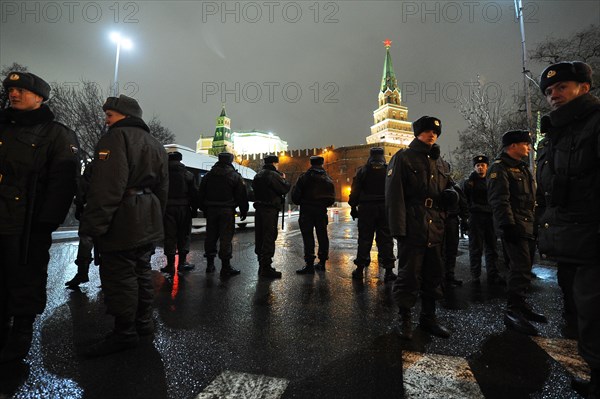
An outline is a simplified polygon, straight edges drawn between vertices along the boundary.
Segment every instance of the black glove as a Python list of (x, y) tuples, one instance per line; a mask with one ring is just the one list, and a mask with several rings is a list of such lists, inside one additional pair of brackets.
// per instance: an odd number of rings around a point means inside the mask
[(356, 207), (352, 207), (351, 210), (350, 215), (352, 218), (352, 220), (354, 220), (358, 218), (359, 216), (358, 208)]
[(453, 189), (449, 188), (442, 191), (441, 195), (441, 199), (443, 207), (446, 209), (451, 209), (455, 208), (458, 204), (459, 198), (458, 193)]
[(524, 228), (521, 226), (516, 224), (512, 224), (510, 225), (506, 225), (502, 226), (503, 233), (503, 237), (507, 242), (514, 243), (518, 242), (521, 238), (524, 232)]

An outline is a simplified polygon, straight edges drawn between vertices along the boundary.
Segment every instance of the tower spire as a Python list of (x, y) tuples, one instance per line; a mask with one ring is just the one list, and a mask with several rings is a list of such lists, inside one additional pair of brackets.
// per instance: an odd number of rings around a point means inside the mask
[(393, 67), (391, 56), (389, 50), (392, 44), (392, 40), (387, 39), (383, 41), (386, 51), (386, 55), (384, 63), (382, 80), (381, 87), (381, 92), (385, 92), (388, 90), (393, 91), (398, 89), (397, 84), (395, 73)]

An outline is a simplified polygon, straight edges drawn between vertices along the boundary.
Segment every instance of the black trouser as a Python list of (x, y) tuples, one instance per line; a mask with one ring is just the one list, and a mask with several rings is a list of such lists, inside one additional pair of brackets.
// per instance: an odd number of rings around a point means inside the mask
[(272, 263), (272, 259), (275, 253), (275, 243), (278, 233), (278, 220), (279, 210), (271, 207), (258, 206), (260, 207), (256, 207), (255, 218), (255, 252), (258, 257), (259, 263), (262, 266), (270, 266)]
[(574, 282), (578, 265), (570, 263), (558, 262), (557, 267), (557, 279), (563, 295), (564, 312), (565, 316), (571, 316), (576, 317), (577, 315), (574, 297)]
[(445, 277), (452, 280), (455, 276), (456, 258), (458, 253), (459, 237), (459, 220), (457, 215), (448, 215), (445, 222), (443, 251), (442, 252)]
[(206, 229), (206, 236), (204, 244), (205, 253), (205, 257), (210, 258), (214, 258), (217, 254), (217, 241), (220, 241), (218, 255), (221, 260), (228, 260), (232, 258), (232, 240), (234, 235), (235, 225), (235, 210), (231, 208), (217, 207), (209, 207), (205, 213), (207, 222)]
[(529, 239), (522, 238), (515, 242), (506, 241), (503, 237), (502, 243), (510, 265), (508, 277), (508, 285), (507, 289), (508, 297), (508, 308), (518, 309), (525, 304), (526, 292), (530, 285), (531, 275), (530, 241)]
[(314, 232), (316, 232), (319, 247), (318, 252), (319, 260), (324, 262), (328, 259), (329, 243), (327, 232), (328, 219), (327, 208), (318, 206), (300, 205), (299, 224), (302, 236), (304, 248), (304, 260), (308, 263), (312, 263), (315, 258), (315, 241)]
[(27, 263), (21, 265), (21, 235), (0, 235), (0, 313), (4, 319), (17, 315), (34, 315), (43, 313), (46, 306), (47, 295), (46, 291), (47, 285), (47, 272), (50, 256), (49, 252), (52, 242), (51, 232), (31, 232)]
[(600, 259), (597, 264), (589, 265), (577, 265), (573, 289), (578, 318), (579, 350), (581, 355), (590, 366), (591, 368), (596, 370), (600, 369), (600, 289)]
[(488, 277), (498, 276), (497, 261), (498, 257), (497, 246), (497, 238), (493, 224), (493, 217), (491, 213), (474, 212), (470, 214), (469, 223), (469, 254), (471, 274), (474, 277), (480, 277), (482, 266), (482, 257), (485, 248), (485, 261)]
[(379, 266), (388, 269), (393, 269), (395, 258), (393, 252), (393, 239), (390, 233), (386, 216), (384, 203), (361, 203), (360, 206), (358, 222), (358, 242), (357, 255), (354, 263), (359, 266), (366, 267), (370, 264), (371, 260), (370, 254), (372, 246), (373, 240), (375, 238), (378, 251), (378, 260)]
[(441, 288), (443, 277), (443, 266), (441, 256), (441, 245), (431, 247), (417, 246), (403, 242), (398, 242), (398, 248), (399, 252), (398, 257), (398, 277), (394, 282), (392, 293), (397, 305), (402, 309), (409, 309), (413, 307), (420, 292), (422, 299), (429, 299), (434, 300), (442, 298), (443, 294)]
[(164, 216), (164, 232), (165, 236), (164, 243), (164, 253), (168, 256), (173, 256), (177, 253), (179, 253), (180, 258), (185, 257), (189, 252), (191, 237), (191, 228), (192, 224), (191, 209), (188, 205), (175, 205), (173, 206), (167, 206)]
[(101, 253), (102, 261), (100, 268), (100, 275), (107, 312), (115, 317), (115, 333), (126, 337), (136, 334), (135, 325), (142, 326), (147, 325), (151, 318), (154, 289), (152, 280), (150, 260), (154, 247), (150, 244), (130, 250)]

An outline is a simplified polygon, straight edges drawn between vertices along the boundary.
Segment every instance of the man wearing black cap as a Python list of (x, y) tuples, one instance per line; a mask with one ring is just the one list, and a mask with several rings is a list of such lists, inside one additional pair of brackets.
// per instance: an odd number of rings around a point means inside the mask
[(25, 358), (30, 348), (35, 317), (44, 311), (46, 304), (47, 269), (50, 256), (49, 251), (52, 241), (51, 233), (63, 222), (75, 194), (79, 165), (77, 153), (78, 143), (73, 131), (54, 120), (54, 114), (45, 103), (50, 93), (50, 86), (41, 78), (31, 73), (11, 71), (3, 82), (11, 107), (0, 111), (0, 363), (17, 362)]
[(507, 294), (507, 308), (504, 315), (505, 325), (509, 328), (528, 335), (537, 335), (537, 330), (529, 321), (547, 323), (546, 317), (534, 311), (526, 301), (526, 292), (530, 286), (531, 272), (530, 241), (534, 239), (533, 225), (535, 201), (535, 184), (526, 160), (531, 148), (531, 138), (529, 132), (518, 130), (505, 133), (502, 138), (503, 151), (496, 159), (490, 168), (487, 184), (488, 190), (488, 199), (492, 209), (496, 233), (502, 238), (502, 242), (510, 264)]
[(358, 242), (357, 255), (354, 261), (356, 268), (352, 273), (352, 279), (363, 279), (363, 271), (371, 262), (370, 254), (373, 241), (375, 236), (378, 252), (378, 265), (385, 269), (384, 282), (396, 280), (396, 276), (393, 272), (395, 260), (393, 252), (393, 239), (389, 230), (385, 209), (385, 194), (386, 162), (383, 147), (372, 147), (370, 151), (370, 155), (365, 165), (359, 168), (353, 179), (348, 203), (351, 207), (351, 215), (353, 219), (358, 218)]
[(160, 270), (165, 273), (174, 274), (175, 270), (175, 258), (178, 254), (178, 273), (193, 269), (196, 265), (188, 263), (187, 258), (190, 249), (192, 220), (192, 211), (198, 208), (198, 189), (193, 174), (187, 170), (182, 162), (183, 157), (180, 152), (175, 151), (168, 154), (169, 187), (168, 192), (168, 198), (165, 212), (163, 216), (164, 224), (164, 253), (167, 259), (167, 265)]
[(259, 268), (258, 272), (259, 276), (269, 278), (281, 278), (281, 273), (272, 267), (272, 261), (275, 251), (275, 243), (278, 233), (278, 217), (279, 211), (285, 202), (285, 195), (290, 191), (290, 183), (285, 179), (285, 175), (276, 169), (280, 159), (275, 155), (269, 155), (264, 158), (264, 165), (254, 178), (252, 185), (254, 191), (255, 199), (254, 206), (256, 210), (255, 217), (255, 252), (258, 258), (259, 264)]
[(552, 109), (541, 121), (541, 132), (546, 136), (538, 146), (537, 171), (539, 218), (538, 222), (539, 248), (541, 254), (556, 259), (558, 264), (558, 281), (564, 296), (564, 315), (568, 326), (577, 327), (579, 335), (579, 351), (591, 368), (591, 384), (586, 387), (590, 398), (600, 398), (600, 289), (600, 207), (600, 100), (589, 93), (592, 83), (592, 69), (585, 62), (560, 62), (546, 68), (540, 77), (540, 87)]
[(163, 242), (163, 218), (168, 196), (168, 158), (164, 147), (149, 134), (149, 129), (142, 119), (142, 110), (135, 99), (122, 95), (118, 97), (109, 97), (103, 106), (109, 130), (101, 138), (96, 146), (91, 179), (87, 197), (87, 204), (81, 217), (79, 234), (93, 238), (101, 257), (100, 274), (107, 312), (115, 317), (113, 332), (100, 342), (90, 347), (84, 354), (90, 357), (101, 356), (131, 348), (137, 345), (140, 337), (152, 335), (154, 330), (152, 318), (153, 287), (150, 260), (156, 244)]
[[(310, 156), (311, 167), (300, 176), (292, 191), (292, 201), (300, 206), (299, 225), (303, 240), (305, 266), (295, 272), (299, 274), (314, 274), (314, 269), (325, 271), (329, 248), (329, 241), (327, 233), (328, 218), (327, 213), (327, 207), (332, 205), (335, 201), (335, 188), (332, 180), (323, 167), (324, 158), (320, 156)], [(313, 231), (316, 231), (319, 247), (318, 252), (319, 262), (315, 267), (315, 244)]]
[(507, 285), (505, 281), (499, 274), (497, 266), (498, 253), (497, 250), (497, 238), (493, 224), (493, 220), (492, 209), (488, 201), (486, 177), (489, 165), (489, 158), (484, 155), (478, 155), (473, 158), (473, 171), (463, 184), (463, 189), (467, 202), (469, 210), (468, 231), (469, 229), (469, 249), (470, 269), (473, 282), (479, 283), (481, 274), (482, 264), (482, 257), (485, 248), (485, 262), (487, 273), (487, 280), (489, 284)]
[(441, 132), (441, 121), (437, 118), (424, 116), (413, 123), (414, 139), (405, 150), (400, 151), (393, 156), (387, 169), (386, 188), (386, 209), (391, 233), (398, 243), (398, 277), (395, 281), (392, 292), (399, 309), (401, 321), (400, 334), (403, 339), (412, 339), (412, 321), (411, 310), (415, 303), (420, 292), (421, 305), (420, 325), (422, 329), (434, 335), (445, 338), (450, 337), (450, 330), (439, 324), (435, 315), (436, 301), (442, 297), (441, 288), (444, 270), (441, 253), (441, 246), (444, 235), (444, 221), (446, 209), (453, 207), (458, 200), (458, 195), (454, 189), (447, 165), (440, 157), (440, 147), (435, 144)]
[(218, 160), (203, 178), (200, 185), (200, 207), (204, 213), (207, 222), (204, 248), (207, 261), (207, 274), (215, 271), (214, 260), (217, 254), (217, 241), (221, 241), (218, 253), (222, 265), (220, 273), (221, 277), (227, 277), (240, 274), (240, 271), (232, 267), (230, 262), (232, 257), (232, 243), (235, 227), (235, 209), (239, 206), (240, 214), (240, 220), (245, 220), (249, 207), (246, 188), (243, 178), (235, 169), (232, 164), (234, 154), (223, 152), (218, 155)]

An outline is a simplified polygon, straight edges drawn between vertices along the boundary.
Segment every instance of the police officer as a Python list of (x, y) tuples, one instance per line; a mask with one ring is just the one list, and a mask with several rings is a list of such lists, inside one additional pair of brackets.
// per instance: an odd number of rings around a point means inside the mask
[[(314, 274), (315, 269), (325, 271), (329, 248), (329, 241), (327, 233), (328, 218), (327, 213), (327, 207), (332, 205), (335, 201), (335, 189), (332, 179), (323, 168), (324, 158), (320, 156), (311, 156), (310, 161), (311, 167), (300, 176), (292, 191), (292, 201), (300, 206), (299, 225), (303, 240), (305, 266), (295, 272), (299, 274)], [(314, 230), (315, 230), (319, 246), (318, 252), (319, 263), (314, 266), (315, 254)]]
[(49, 251), (52, 241), (51, 233), (63, 222), (75, 194), (79, 163), (77, 154), (78, 144), (74, 132), (54, 120), (54, 115), (45, 102), (49, 98), (50, 86), (41, 78), (31, 73), (11, 71), (3, 82), (11, 107), (0, 111), (0, 363), (17, 362), (25, 358), (30, 348), (35, 317), (44, 311), (46, 304), (47, 269), (50, 256)]
[(259, 276), (269, 278), (281, 278), (281, 273), (272, 267), (272, 261), (275, 251), (275, 242), (277, 238), (278, 230), (278, 214), (280, 210), (285, 202), (285, 195), (290, 191), (290, 183), (285, 179), (285, 175), (276, 169), (280, 159), (275, 155), (269, 155), (264, 158), (264, 166), (254, 178), (252, 185), (254, 191), (255, 199), (254, 206), (256, 211), (255, 216), (255, 252), (257, 255), (259, 263), (259, 268), (258, 272)]
[(87, 204), (81, 218), (79, 234), (92, 237), (97, 244), (101, 258), (100, 275), (107, 312), (115, 317), (113, 333), (90, 348), (83, 354), (90, 357), (101, 356), (135, 347), (139, 341), (139, 337), (152, 335), (154, 330), (152, 319), (153, 288), (150, 261), (156, 243), (161, 243), (164, 238), (163, 229), (163, 214), (167, 201), (169, 184), (168, 179), (168, 158), (164, 147), (150, 135), (148, 127), (142, 119), (142, 110), (135, 99), (122, 95), (118, 97), (109, 97), (103, 106), (109, 131), (98, 141), (93, 162), (93, 171), (87, 196)]
[(393, 156), (387, 169), (386, 188), (386, 209), (392, 236), (397, 239), (399, 255), (398, 278), (394, 281), (393, 292), (394, 298), (399, 307), (401, 321), (400, 334), (402, 338), (412, 339), (412, 323), (411, 310), (420, 291), (421, 305), (420, 325), (422, 329), (434, 335), (445, 338), (450, 337), (450, 331), (438, 323), (435, 313), (437, 299), (442, 297), (441, 286), (444, 272), (441, 253), (441, 246), (444, 235), (444, 221), (446, 209), (456, 205), (458, 194), (452, 189), (453, 183), (449, 177), (449, 170), (446, 163), (440, 158), (440, 147), (435, 144), (441, 132), (441, 121), (436, 117), (424, 116), (413, 123), (414, 139), (405, 150), (400, 151)]
[(573, 386), (583, 395), (592, 398), (600, 398), (600, 289), (600, 207), (600, 106), (600, 100), (589, 92), (592, 85), (592, 69), (585, 62), (559, 62), (546, 68), (540, 77), (540, 89), (553, 110), (541, 119), (541, 130), (546, 136), (539, 146), (537, 164), (538, 201), (541, 217), (539, 221), (539, 249), (541, 254), (555, 258), (558, 264), (558, 280), (563, 292), (566, 320), (572, 324), (578, 324), (579, 342), (579, 351), (591, 368), (591, 382), (586, 386)]
[(178, 255), (178, 272), (194, 269), (195, 265), (187, 262), (187, 256), (190, 250), (192, 221), (192, 210), (198, 209), (198, 189), (192, 173), (188, 171), (182, 162), (183, 156), (178, 150), (168, 153), (169, 184), (167, 205), (164, 215), (164, 250), (167, 260), (167, 265), (160, 270), (165, 273), (174, 274), (175, 270), (175, 256)]
[(220, 248), (218, 253), (222, 264), (220, 275), (224, 277), (236, 275), (241, 272), (230, 265), (232, 254), (232, 243), (235, 227), (235, 210), (238, 206), (240, 210), (240, 220), (245, 220), (249, 207), (246, 188), (243, 178), (235, 169), (232, 164), (234, 154), (223, 152), (218, 155), (218, 160), (203, 178), (200, 187), (200, 206), (204, 213), (207, 221), (205, 241), (204, 245), (207, 262), (207, 274), (215, 271), (214, 259), (217, 254), (217, 241), (220, 240)]
[(498, 255), (497, 248), (497, 237), (494, 229), (493, 220), (492, 209), (488, 202), (486, 177), (489, 165), (489, 158), (484, 155), (478, 155), (473, 158), (473, 171), (463, 183), (463, 189), (467, 202), (469, 210), (469, 219), (468, 223), (469, 237), (469, 256), (472, 281), (476, 283), (480, 282), (481, 271), (482, 267), (482, 257), (485, 248), (485, 262), (487, 273), (487, 279), (488, 283), (493, 284), (506, 285), (506, 282), (499, 274), (497, 266)]
[(353, 179), (348, 203), (351, 207), (351, 215), (353, 219), (358, 218), (358, 242), (357, 255), (354, 261), (356, 268), (352, 273), (352, 279), (363, 279), (363, 271), (371, 262), (370, 253), (374, 237), (375, 237), (378, 251), (378, 264), (385, 269), (384, 282), (392, 281), (397, 278), (393, 271), (395, 260), (393, 249), (393, 239), (389, 230), (385, 209), (385, 190), (386, 164), (383, 147), (372, 147), (370, 151), (370, 155), (366, 164), (360, 167)]
[(493, 211), (494, 225), (508, 256), (510, 265), (508, 284), (507, 308), (504, 315), (505, 325), (509, 328), (528, 335), (537, 335), (537, 330), (529, 321), (547, 323), (546, 317), (534, 311), (526, 301), (526, 292), (530, 285), (532, 263), (531, 262), (529, 241), (534, 239), (533, 229), (535, 198), (534, 180), (525, 160), (529, 154), (531, 146), (531, 139), (528, 131), (517, 130), (506, 132), (502, 137), (503, 150), (491, 166), (487, 183), (488, 191), (488, 199)]

